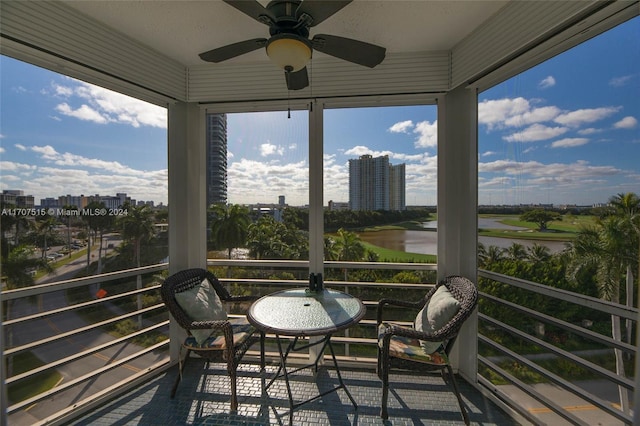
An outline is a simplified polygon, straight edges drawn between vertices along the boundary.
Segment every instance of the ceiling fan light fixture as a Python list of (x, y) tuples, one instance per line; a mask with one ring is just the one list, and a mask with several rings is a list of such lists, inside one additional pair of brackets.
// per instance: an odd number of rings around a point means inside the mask
[(268, 42), (266, 46), (266, 50), (267, 54), (272, 61), (282, 69), (291, 72), (295, 72), (300, 70), (305, 67), (310, 60), (312, 55), (312, 50), (311, 43), (306, 39), (297, 35), (284, 33), (273, 36)]

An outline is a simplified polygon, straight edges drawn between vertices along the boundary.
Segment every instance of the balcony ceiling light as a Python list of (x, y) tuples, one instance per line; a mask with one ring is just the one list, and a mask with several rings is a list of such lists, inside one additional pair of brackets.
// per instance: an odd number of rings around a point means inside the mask
[(295, 34), (283, 33), (274, 36), (270, 38), (266, 46), (266, 50), (267, 54), (272, 61), (282, 69), (288, 72), (295, 72), (300, 70), (305, 67), (310, 60), (312, 55), (312, 49), (311, 44), (308, 39), (299, 36)]

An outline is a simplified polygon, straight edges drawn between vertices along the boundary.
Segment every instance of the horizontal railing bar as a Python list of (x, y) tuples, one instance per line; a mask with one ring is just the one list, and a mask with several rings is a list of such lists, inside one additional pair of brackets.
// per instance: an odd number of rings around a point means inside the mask
[(520, 403), (513, 400), (510, 394), (506, 393), (488, 379), (478, 374), (477, 379), (478, 384), (477, 388), (484, 394), (483, 390), (481, 389), (486, 388), (486, 392), (488, 392), (499, 402), (501, 406), (506, 407), (510, 410), (514, 410), (517, 414), (524, 417), (531, 425), (542, 426), (547, 426), (547, 423), (541, 422), (540, 419), (535, 416), (531, 413), (523, 406)]
[(575, 304), (622, 317), (626, 319), (636, 320), (640, 312), (638, 308), (631, 307), (607, 301), (597, 298), (565, 290), (552, 287), (490, 271), (479, 269), (478, 274), (479, 276), (507, 284), (560, 300), (570, 302)]
[(593, 404), (617, 418), (625, 422), (631, 422), (631, 417), (609, 406), (609, 403), (565, 380), (551, 372), (539, 366), (535, 363), (521, 356), (483, 335), (479, 334), (478, 339), (486, 344), (520, 362), (526, 365), (543, 376), (549, 379), (554, 383), (577, 396)]
[[(405, 283), (372, 282), (332, 281), (323, 281), (325, 287), (335, 288), (344, 287), (353, 287), (386, 288), (391, 289), (395, 288), (413, 290), (429, 290), (436, 284), (430, 283), (425, 283), (419, 284)], [(309, 283), (305, 280), (280, 280), (275, 281), (270, 279), (240, 278), (223, 278), (219, 277), (219, 282), (226, 284), (232, 284), (237, 283), (250, 284), (268, 287), (271, 286), (282, 286), (287, 287), (291, 286), (298, 287), (307, 287)]]
[(100, 299), (96, 299), (64, 307), (38, 313), (31, 315), (8, 320), (3, 323), (4, 326), (9, 326), (36, 319), (40, 319), (44, 317), (66, 312), (73, 311), (90, 306), (109, 302), (115, 300), (154, 290), (160, 289), (161, 285), (157, 285), (134, 290), (125, 293), (121, 293), (111, 296), (107, 296)]
[(51, 283), (40, 284), (28, 287), (18, 289), (2, 291), (2, 300), (10, 300), (43, 294), (55, 291), (64, 290), (85, 285), (89, 285), (106, 281), (111, 281), (132, 276), (143, 275), (168, 269), (168, 263), (154, 265), (130, 269), (87, 277), (58, 281)]
[[(379, 262), (356, 262), (334, 261), (325, 261), (323, 265), (327, 268), (364, 269), (379, 269), (418, 270), (437, 270), (437, 264), (431, 263), (413, 263)], [(295, 260), (254, 260), (232, 259), (207, 259), (207, 265), (212, 266), (254, 267), (301, 268), (309, 268), (309, 261), (303, 260), (299, 261)]]
[(379, 262), (353, 262), (331, 261), (324, 261), (324, 267), (328, 269), (336, 268), (355, 269), (373, 269), (406, 270), (414, 270), (437, 271), (437, 264), (431, 263), (413, 263)]
[(169, 340), (165, 340), (135, 353), (96, 369), (90, 373), (83, 375), (39, 394), (8, 407), (8, 413), (10, 414), (18, 410), (38, 402), (49, 397), (99, 375), (103, 373), (114, 369), (144, 355), (169, 344)]
[(240, 266), (249, 267), (267, 267), (290, 268), (308, 268), (309, 262), (308, 260), (258, 260), (236, 259), (219, 259), (207, 258), (207, 266), (225, 266), (242, 267)]
[(153, 371), (161, 372), (167, 370), (170, 366), (170, 359), (167, 357), (166, 359), (155, 363), (141, 371), (134, 374), (121, 381), (90, 395), (82, 400), (74, 403), (73, 405), (59, 410), (52, 415), (34, 424), (33, 426), (45, 425), (49, 426), (66, 425), (71, 420), (77, 419), (81, 415), (88, 412), (92, 409), (103, 405), (105, 401), (123, 394), (141, 385), (145, 382), (149, 380), (149, 373)]
[(634, 385), (634, 381), (618, 375), (602, 367), (573, 354), (541, 340), (517, 329), (500, 321), (479, 312), (478, 318), (488, 322), (505, 330), (511, 334), (519, 337), (538, 346), (545, 348), (560, 358), (565, 358), (593, 372), (603, 376), (620, 385), (633, 389)]
[(158, 304), (119, 316), (87, 326), (76, 329), (43, 339), (9, 349), (4, 350), (5, 355), (12, 355), (46, 344), (53, 342), (88, 331), (135, 316), (155, 310), (165, 307), (164, 304)]
[[(533, 387), (523, 382), (498, 366), (483, 356), (478, 355), (478, 361), (497, 373), (515, 386), (524, 391), (527, 395), (532, 397), (537, 400), (557, 414), (572, 423), (572, 424), (588, 426), (590, 425), (555, 403), (554, 401), (548, 398), (539, 392)], [(503, 393), (502, 398), (506, 397), (508, 400), (513, 401), (510, 395)], [(521, 414), (526, 411), (528, 415), (530, 413), (522, 407), (519, 411)], [(520, 405), (514, 402), (515, 403), (509, 405), (520, 407)], [(538, 425), (540, 420), (533, 416), (537, 421)], [(487, 380), (483, 376), (478, 377)], [(492, 384), (494, 387), (493, 391), (495, 392), (495, 385)], [(487, 386), (486, 382), (484, 385)]]
[(65, 365), (79, 359), (128, 341), (133, 338), (146, 333), (169, 325), (170, 321), (167, 320), (162, 322), (108, 342), (75, 354), (44, 365), (17, 375), (7, 378), (5, 383), (8, 385), (26, 378), (32, 375), (38, 374), (47, 370)]
[(488, 299), (518, 311), (525, 313), (532, 317), (580, 335), (603, 344), (617, 347), (626, 351), (634, 353), (637, 351), (636, 347), (625, 342), (619, 342), (612, 338), (583, 328), (578, 326), (542, 313), (485, 293), (480, 293), (481, 297)]

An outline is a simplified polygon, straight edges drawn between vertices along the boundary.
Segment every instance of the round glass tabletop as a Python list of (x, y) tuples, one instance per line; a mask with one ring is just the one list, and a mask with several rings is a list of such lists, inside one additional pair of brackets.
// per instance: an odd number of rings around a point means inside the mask
[(304, 288), (281, 291), (262, 297), (251, 306), (247, 316), (250, 323), (262, 330), (282, 335), (303, 336), (311, 336), (328, 334), (352, 326), (362, 319), (365, 313), (366, 309), (358, 298), (336, 290), (328, 289), (318, 293), (310, 292)]

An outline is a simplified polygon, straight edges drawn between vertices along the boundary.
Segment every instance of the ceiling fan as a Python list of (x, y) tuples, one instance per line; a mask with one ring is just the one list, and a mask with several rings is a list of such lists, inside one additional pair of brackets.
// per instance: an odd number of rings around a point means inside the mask
[(255, 0), (224, 0), (224, 2), (269, 27), (270, 38), (258, 38), (242, 41), (201, 53), (200, 58), (205, 61), (218, 63), (253, 51), (265, 46), (268, 57), (284, 70), (288, 90), (298, 90), (307, 87), (309, 83), (306, 66), (315, 50), (354, 63), (372, 68), (381, 63), (385, 57), (386, 49), (382, 47), (356, 40), (332, 35), (318, 34), (309, 40), (309, 30), (327, 19), (349, 4), (353, 0), (273, 0), (265, 7)]

